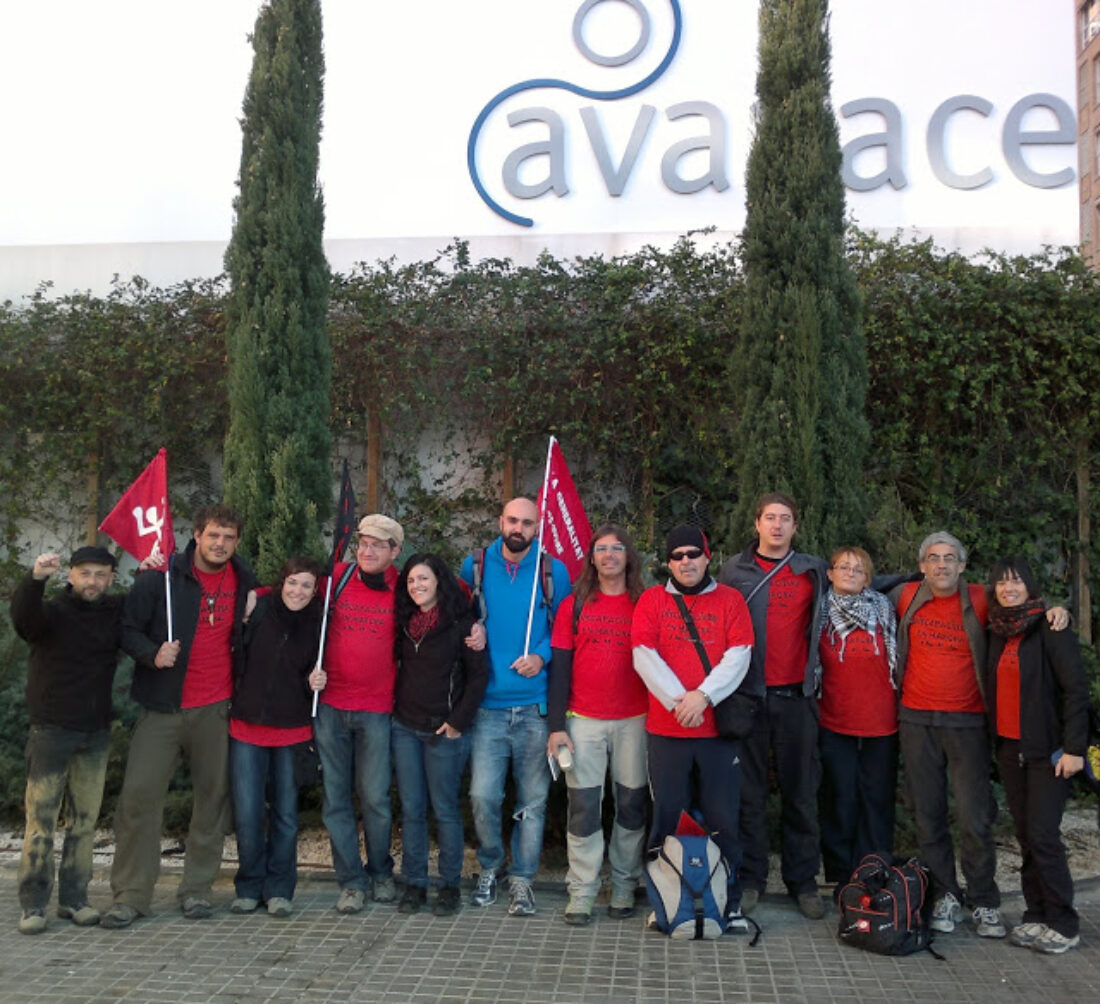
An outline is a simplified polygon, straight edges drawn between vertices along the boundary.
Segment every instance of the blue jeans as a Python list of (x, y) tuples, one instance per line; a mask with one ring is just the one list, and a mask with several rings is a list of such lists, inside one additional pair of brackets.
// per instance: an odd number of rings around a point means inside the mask
[[(315, 738), (322, 765), (323, 783), (322, 818), (330, 837), (335, 874), (340, 887), (367, 891), (367, 878), (389, 878), (393, 872), (393, 861), (389, 854), (392, 823), (390, 796), (391, 778), (390, 751), (391, 715), (384, 713), (340, 710), (320, 702), (314, 725)], [(355, 793), (359, 798), (364, 823), (367, 857), (365, 869), (360, 855), (359, 831), (354, 802)]]
[(512, 876), (531, 881), (537, 873), (541, 851), (550, 778), (546, 757), (548, 733), (546, 721), (536, 705), (501, 709), (479, 709), (472, 736), (472, 774), (470, 798), (479, 845), (477, 856), (483, 870), (499, 870), (505, 863), (502, 828), (502, 808), (506, 776), (511, 761), (516, 791), (516, 802), (511, 840)]
[(45, 909), (49, 901), (54, 880), (54, 833), (60, 809), (67, 796), (69, 820), (63, 847), (59, 879), (59, 905), (79, 907), (87, 903), (87, 888), (92, 875), (92, 856), (96, 823), (100, 808), (108, 759), (110, 732), (106, 730), (86, 733), (49, 725), (32, 725), (26, 746), (26, 825), (19, 871), (19, 901), (24, 909)]
[(294, 774), (294, 755), (292, 746), (266, 747), (239, 741), (231, 737), (229, 741), (229, 770), (239, 858), (239, 867), (235, 879), (236, 896), (266, 901), (278, 897), (292, 900), (297, 878), (296, 858), (298, 823), (298, 792)]
[(443, 886), (459, 888), (465, 845), (460, 803), (461, 778), (469, 755), (470, 739), (467, 733), (453, 740), (434, 733), (414, 730), (394, 720), (392, 724), (392, 752), (402, 811), (401, 822), (403, 851), (402, 872), (406, 885), (426, 888), (428, 884), (428, 799), (435, 815), (439, 849), (438, 869)]

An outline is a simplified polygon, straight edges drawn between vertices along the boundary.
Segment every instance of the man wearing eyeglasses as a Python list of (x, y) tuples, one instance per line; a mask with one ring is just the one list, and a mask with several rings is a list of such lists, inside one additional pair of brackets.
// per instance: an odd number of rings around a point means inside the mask
[[(990, 780), (990, 752), (981, 682), (986, 650), (987, 599), (983, 587), (962, 581), (968, 553), (952, 534), (939, 531), (926, 536), (917, 553), (923, 582), (899, 585), (888, 594), (899, 613), (898, 640), (899, 739), (913, 806), (921, 856), (932, 872), (934, 901), (931, 928), (950, 933), (963, 918), (963, 902), (968, 903), (978, 936), (1001, 939), (1007, 934), (999, 913), (1000, 895), (995, 878), (995, 853), (992, 826), (996, 811)], [(948, 817), (947, 779), (953, 789), (962, 868), (968, 884), (965, 898), (958, 881)]]
[(679, 526), (670, 532), (665, 550), (671, 576), (664, 586), (653, 586), (642, 594), (635, 610), (632, 631), (634, 666), (650, 691), (647, 721), (648, 771), (654, 811), (648, 846), (659, 847), (666, 836), (674, 832), (681, 812), (692, 807), (692, 773), (698, 771), (698, 805), (705, 823), (731, 867), (727, 896), (727, 919), (732, 931), (748, 928), (741, 916), (741, 888), (737, 877), (741, 853), (738, 822), (742, 768), (741, 741), (719, 738), (712, 708), (740, 688), (749, 668), (754, 633), (746, 604), (738, 591), (716, 583), (709, 573), (710, 552), (705, 535), (697, 527)]
[(752, 618), (755, 641), (746, 687), (765, 702), (750, 735), (743, 742), (743, 777), (740, 822), (744, 854), (741, 869), (743, 913), (752, 912), (765, 888), (769, 867), (766, 803), (768, 788), (769, 754), (773, 755), (781, 799), (781, 877), (802, 914), (811, 920), (824, 917), (824, 907), (816, 883), (820, 854), (817, 796), (821, 772), (819, 755), (817, 694), (820, 677), (818, 645), (822, 619), (822, 597), (828, 586), (825, 561), (792, 549), (799, 520), (796, 503), (779, 492), (762, 495), (756, 503), (755, 539), (743, 553), (726, 561), (718, 580), (737, 589), (745, 598)]
[[(402, 526), (387, 515), (371, 514), (359, 522), (355, 564), (337, 562), (333, 571), (334, 592), (330, 610), (323, 669), (314, 669), (309, 684), (321, 691), (314, 728), (323, 781), (322, 818), (330, 837), (334, 869), (341, 890), (334, 908), (341, 914), (356, 914), (364, 908), (368, 891), (375, 902), (390, 903), (396, 899), (391, 842), (391, 776), (390, 733), (396, 675), (394, 591), (398, 575), (394, 564), (405, 540)], [(362, 813), (366, 852), (365, 866), (361, 856), (355, 795)]]

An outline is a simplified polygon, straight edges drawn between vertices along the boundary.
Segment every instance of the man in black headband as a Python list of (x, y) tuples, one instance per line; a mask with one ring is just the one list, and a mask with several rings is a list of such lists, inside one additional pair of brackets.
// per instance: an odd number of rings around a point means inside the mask
[(17, 886), (23, 914), (18, 926), (23, 934), (36, 934), (47, 930), (46, 912), (54, 882), (54, 832), (62, 801), (67, 798), (71, 812), (62, 852), (57, 915), (84, 927), (99, 924), (100, 912), (88, 904), (87, 889), (91, 876), (94, 833), (103, 793), (110, 739), (111, 695), (121, 637), (122, 596), (107, 593), (114, 581), (115, 559), (105, 548), (85, 546), (73, 552), (66, 589), (55, 599), (44, 600), (45, 583), (62, 565), (57, 553), (42, 553), (17, 587), (11, 599), (11, 617), (18, 635), (31, 645), (26, 695), (30, 729), (27, 745), (26, 825)]
[[(636, 606), (632, 628), (634, 666), (649, 690), (647, 737), (649, 780), (654, 802), (653, 820), (648, 847), (660, 846), (666, 836), (674, 832), (681, 812), (692, 807), (692, 771), (698, 766), (698, 804), (707, 827), (731, 868), (726, 911), (733, 930), (744, 929), (740, 916), (741, 891), (737, 876), (741, 855), (738, 821), (741, 777), (739, 741), (719, 738), (712, 708), (739, 688), (748, 670), (753, 642), (752, 626), (744, 599), (736, 590), (716, 583), (709, 574), (710, 551), (704, 534), (696, 527), (678, 526), (669, 534), (666, 553), (671, 576), (665, 586), (654, 586), (643, 593)], [(697, 637), (706, 655), (706, 667), (692, 636)]]

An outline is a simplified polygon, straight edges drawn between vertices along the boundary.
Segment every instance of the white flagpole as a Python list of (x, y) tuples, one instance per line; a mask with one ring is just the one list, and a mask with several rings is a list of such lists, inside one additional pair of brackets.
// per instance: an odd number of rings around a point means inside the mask
[(542, 490), (542, 508), (539, 515), (539, 526), (536, 543), (536, 558), (534, 575), (527, 622), (523, 657), (529, 655), (531, 633), (537, 592), (540, 585), (540, 564), (542, 552), (542, 543), (544, 523), (544, 515), (548, 501), (548, 486), (553, 445), (556, 441), (555, 436), (550, 436), (548, 445)]
[[(328, 579), (323, 609), (323, 616), (320, 635), (319, 648), (316, 664), (316, 668), (322, 668), (327, 628), (327, 623), (331, 599), (333, 577), (335, 573), (335, 562), (333, 562), (333, 570)], [(315, 690), (313, 694), (312, 715), (315, 719), (317, 714), (320, 691)]]
[(166, 614), (167, 630), (167, 640), (170, 644), (174, 639), (174, 632), (172, 606), (172, 596), (170, 576), (171, 558), (168, 558), (168, 566), (164, 572), (165, 580)]

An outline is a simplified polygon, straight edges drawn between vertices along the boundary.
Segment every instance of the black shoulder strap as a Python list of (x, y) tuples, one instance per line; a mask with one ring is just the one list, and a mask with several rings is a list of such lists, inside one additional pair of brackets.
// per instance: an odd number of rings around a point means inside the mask
[(348, 583), (358, 567), (356, 562), (350, 562), (342, 574), (336, 585), (332, 598), (332, 603), (334, 604)]
[(682, 595), (678, 593), (673, 593), (673, 598), (679, 609), (693, 644), (703, 666), (705, 675), (709, 675), (712, 668), (708, 656), (699, 636), (693, 617)]
[(784, 567), (791, 561), (794, 553), (792, 548), (783, 559), (779, 560), (765, 576), (754, 587), (745, 598), (746, 606), (750, 603), (753, 597)]

